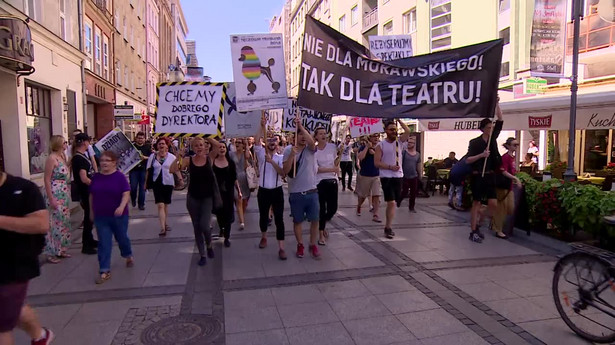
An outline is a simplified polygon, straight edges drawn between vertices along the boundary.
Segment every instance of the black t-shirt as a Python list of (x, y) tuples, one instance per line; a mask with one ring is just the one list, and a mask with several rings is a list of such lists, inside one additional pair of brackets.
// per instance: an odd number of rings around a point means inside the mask
[[(503, 121), (496, 121), (494, 126), (489, 151), (490, 149), (490, 154), (488, 158), (485, 171), (488, 172), (493, 172), (500, 168), (501, 160), (501, 156), (499, 153), (497, 143), (497, 139), (502, 129)], [(484, 152), (487, 147), (487, 142), (480, 136), (470, 141), (467, 156), (470, 157), (475, 156)], [(484, 157), (472, 163), (472, 168), (473, 172), (482, 172), (484, 161)]]
[[(40, 275), (38, 256), (43, 250), (45, 243), (45, 234), (22, 234), (0, 228), (0, 285), (18, 282), (24, 282)], [(23, 217), (34, 212), (46, 209), (43, 197), (38, 187), (30, 181), (21, 178), (8, 175), (6, 181), (0, 188), (0, 216)]]
[(88, 186), (81, 181), (80, 174), (80, 170), (84, 170), (87, 172), (87, 176), (91, 178), (92, 174), (93, 174), (91, 161), (83, 155), (77, 152), (72, 159), (72, 169), (74, 180), (77, 185), (80, 192), (84, 192), (88, 190)]
[[(134, 144), (135, 148), (139, 151), (140, 151), (141, 155), (148, 157), (150, 156), (152, 152), (151, 148), (151, 144), (145, 143), (141, 146), (135, 143)], [(133, 170), (145, 170), (147, 160), (143, 160), (143, 161), (133, 168)]]

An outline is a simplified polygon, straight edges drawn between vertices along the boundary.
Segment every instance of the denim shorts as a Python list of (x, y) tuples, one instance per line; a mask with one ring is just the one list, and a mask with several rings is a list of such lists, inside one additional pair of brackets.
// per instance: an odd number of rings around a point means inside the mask
[(293, 218), (293, 222), (296, 224), (302, 223), (305, 220), (311, 222), (319, 220), (319, 201), (317, 192), (305, 193), (307, 194), (299, 193), (290, 193), (289, 200), (291, 210), (291, 214)]

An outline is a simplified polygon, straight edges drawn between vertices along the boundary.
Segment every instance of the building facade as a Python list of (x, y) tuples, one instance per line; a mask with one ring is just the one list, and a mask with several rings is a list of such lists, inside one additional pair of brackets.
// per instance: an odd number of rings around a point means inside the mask
[(51, 135), (62, 135), (66, 138), (76, 128), (83, 128), (88, 125), (84, 115), (84, 95), (82, 81), (82, 62), (87, 58), (80, 50), (79, 10), (78, 2), (51, 0), (31, 1), (10, 0), (0, 2), (0, 19), (2, 26), (9, 29), (2, 32), (2, 41), (11, 40), (15, 34), (25, 39), (18, 45), (0, 46), (0, 99), (2, 103), (0, 114), (0, 164), (3, 170), (11, 174), (31, 179), (42, 187), (44, 166), (49, 150), (49, 140)]
[[(146, 67), (147, 44), (146, 33), (146, 18), (147, 0), (137, 0), (123, 1), (115, 0), (114, 5), (115, 17), (115, 40), (114, 49), (116, 97), (115, 105), (132, 105), (136, 114), (147, 114), (146, 87), (147, 78)], [(116, 125), (120, 127), (130, 139), (139, 131), (143, 130), (142, 126), (137, 123), (140, 117), (133, 121), (116, 121)]]
[(160, 26), (161, 28), (160, 19), (161, 14), (159, 4), (157, 3), (166, 1), (146, 0), (147, 7), (146, 20), (146, 33), (147, 47), (146, 54), (147, 58), (146, 73), (147, 77), (146, 84), (147, 115), (153, 115), (155, 111), (156, 91), (156, 85), (159, 81), (161, 76), (160, 72), (162, 69), (160, 63)]

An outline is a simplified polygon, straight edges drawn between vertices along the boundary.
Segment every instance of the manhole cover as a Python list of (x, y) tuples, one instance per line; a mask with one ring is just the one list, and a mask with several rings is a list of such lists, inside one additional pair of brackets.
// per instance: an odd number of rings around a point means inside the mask
[(183, 315), (162, 320), (147, 327), (143, 332), (141, 336), (142, 343), (148, 345), (163, 345), (180, 344), (184, 345), (201, 344), (206, 344), (216, 339), (221, 332), (222, 326), (218, 320), (210, 316), (202, 315)]

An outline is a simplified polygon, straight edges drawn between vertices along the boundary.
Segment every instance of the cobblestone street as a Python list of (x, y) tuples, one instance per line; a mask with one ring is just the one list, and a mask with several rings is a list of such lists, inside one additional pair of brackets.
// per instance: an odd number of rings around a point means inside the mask
[[(441, 196), (417, 200), (417, 214), (411, 213), (403, 206), (399, 208), (394, 226), (397, 236), (392, 240), (383, 239), (381, 225), (372, 222), (366, 209), (361, 217), (355, 215), (356, 197), (349, 192), (340, 192), (340, 209), (330, 225), (330, 239), (322, 251), (322, 260), (295, 258), (291, 218), (285, 213), (288, 261), (279, 261), (271, 227), (268, 248), (259, 249), (258, 217), (255, 197), (250, 201), (245, 230), (233, 229), (230, 248), (223, 248), (221, 241), (215, 243), (215, 258), (202, 267), (197, 266), (191, 224), (185, 208), (185, 194), (177, 192), (170, 209), (172, 232), (165, 238), (158, 238), (158, 222), (153, 204), (148, 202), (146, 211), (131, 210), (130, 234), (136, 261), (134, 268), (125, 268), (115, 246), (112, 264), (112, 279), (103, 285), (94, 285), (97, 269), (96, 257), (79, 254), (79, 244), (72, 248), (73, 257), (57, 265), (43, 265), (42, 276), (32, 281), (28, 301), (36, 307), (44, 323), (56, 332), (58, 345), (199, 344), (358, 344), (584, 344), (582, 340), (571, 332), (557, 314), (551, 294), (552, 269), (560, 251), (536, 243), (539, 236), (517, 233), (509, 242), (488, 235), (483, 244), (468, 241), (467, 213), (451, 211)], [(23, 333), (18, 332), (17, 344), (28, 343)]]

